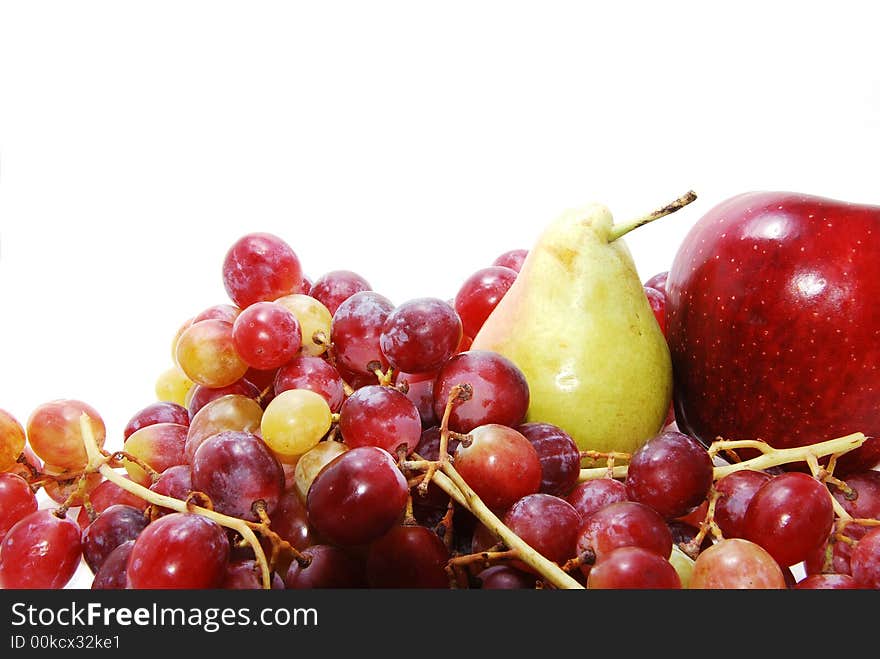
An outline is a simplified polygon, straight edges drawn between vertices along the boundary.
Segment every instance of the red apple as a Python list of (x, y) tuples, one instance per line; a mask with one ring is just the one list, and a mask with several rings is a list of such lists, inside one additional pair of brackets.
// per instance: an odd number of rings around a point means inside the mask
[(689, 231), (675, 255), (667, 280), (667, 335), (673, 362), (675, 385), (675, 416), (680, 429), (708, 444), (720, 436), (726, 439), (761, 439), (778, 448), (799, 446), (860, 431), (870, 437), (862, 447), (843, 456), (836, 473), (841, 474), (872, 467), (880, 461), (880, 381), (880, 207), (788, 192), (750, 192), (728, 199), (708, 211)]

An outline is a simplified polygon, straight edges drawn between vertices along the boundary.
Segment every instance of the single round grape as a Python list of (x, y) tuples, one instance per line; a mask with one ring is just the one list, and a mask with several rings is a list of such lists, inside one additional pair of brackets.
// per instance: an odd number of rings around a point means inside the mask
[(124, 590), (129, 588), (127, 573), (128, 561), (135, 541), (133, 539), (122, 543), (107, 556), (94, 576), (91, 586), (92, 590)]
[(250, 521), (258, 521), (258, 516), (253, 510), (254, 502), (263, 501), (270, 517), (283, 491), (284, 477), (280, 464), (260, 438), (247, 431), (224, 431), (207, 438), (197, 449), (192, 462), (192, 485), (195, 490), (202, 492), (209, 497), (216, 511)]
[(455, 452), (455, 468), (486, 505), (492, 510), (503, 511), (525, 496), (538, 492), (541, 484), (541, 463), (535, 448), (522, 434), (510, 427), (498, 424), (485, 424), (470, 431), (471, 441), (470, 445), (461, 444)]
[[(129, 492), (110, 480), (104, 480), (95, 487), (89, 494), (89, 501), (95, 514), (99, 514), (114, 504), (122, 504), (134, 507), (143, 511), (148, 505), (146, 501), (136, 495)], [(84, 506), (77, 515), (77, 522), (82, 529), (86, 528), (91, 522), (88, 512)], [(131, 480), (127, 474), (122, 477), (127, 480)]]
[(390, 365), (399, 371), (414, 373), (434, 371), (442, 366), (456, 351), (462, 336), (462, 327), (461, 320), (453, 307), (439, 298), (423, 297), (406, 301), (394, 309), (386, 318), (380, 336), (380, 346)]
[(805, 590), (814, 589), (821, 590), (852, 589), (860, 589), (861, 587), (853, 577), (847, 574), (813, 574), (806, 577), (794, 585), (794, 589)]
[(304, 389), (312, 391), (322, 396), (327, 402), (331, 411), (335, 413), (339, 411), (345, 399), (345, 392), (342, 378), (339, 373), (332, 365), (322, 358), (300, 354), (278, 370), (273, 386), (276, 396), (287, 390), (298, 389)]
[[(150, 490), (158, 494), (180, 500), (186, 501), (189, 495), (193, 490), (191, 468), (188, 464), (172, 466), (164, 470), (156, 481), (149, 486)], [(157, 507), (156, 513), (161, 514), (169, 514), (173, 510), (162, 507)]]
[(79, 400), (71, 399), (58, 399), (38, 405), (30, 415), (26, 425), (27, 438), (34, 452), (46, 463), (61, 469), (80, 471), (87, 465), (88, 461), (81, 430), (81, 417), (84, 413), (89, 417), (93, 435), (99, 448), (103, 446), (106, 434), (104, 421), (93, 407)]
[(318, 544), (307, 548), (301, 553), (311, 561), (306, 566), (302, 566), (296, 561), (292, 562), (284, 578), (286, 589), (366, 588), (365, 566), (342, 548), (325, 544)]
[[(226, 590), (258, 590), (263, 588), (262, 573), (256, 561), (251, 559), (230, 561), (226, 568), (226, 573), (220, 588)], [(276, 590), (284, 590), (283, 579), (274, 571), (271, 575), (271, 589)]]
[(244, 309), (257, 301), (270, 301), (289, 294), (303, 292), (301, 288), (303, 280), (301, 263), (293, 249), (281, 237), (265, 232), (254, 232), (243, 236), (233, 243), (225, 255), (222, 267), (222, 276), (224, 287), (230, 298), (239, 308)]
[(880, 589), (880, 527), (873, 527), (864, 534), (852, 550), (850, 562), (852, 576), (857, 584), (863, 588)]
[(213, 435), (226, 430), (253, 432), (259, 432), (264, 409), (254, 399), (238, 394), (228, 394), (209, 402), (193, 417), (190, 423), (184, 449), (186, 460), (191, 463), (197, 449), (204, 440)]
[(656, 289), (645, 286), (644, 291), (649, 303), (651, 309), (664, 337), (666, 336), (666, 297), (664, 293)]
[(295, 490), (304, 503), (312, 483), (319, 472), (335, 458), (349, 449), (344, 443), (336, 441), (322, 441), (305, 453), (297, 460), (294, 470)]
[(714, 519), (718, 525), (724, 537), (745, 537), (743, 523), (748, 505), (759, 488), (771, 478), (767, 472), (745, 469), (727, 474), (715, 482), (715, 488), (719, 493), (715, 508)]
[(402, 386), (405, 394), (417, 408), (423, 429), (437, 425), (439, 421), (434, 410), (434, 402), (433, 389), (437, 373), (413, 374), (399, 371), (395, 381), (398, 386)]
[(376, 446), (396, 455), (401, 446), (405, 447), (406, 454), (411, 453), (420, 441), (422, 428), (420, 415), (413, 402), (397, 389), (379, 385), (371, 385), (360, 388), (347, 398), (340, 409), (339, 429), (346, 444), (351, 448), (362, 446)]
[(4, 471), (4, 473), (10, 473), (18, 475), (30, 481), (34, 476), (42, 471), (43, 467), (43, 462), (33, 451), (29, 444), (26, 443), (22, 452), (18, 459), (14, 464)]
[(792, 566), (804, 560), (811, 551), (823, 544), (831, 531), (834, 520), (832, 497), (824, 484), (811, 476), (801, 472), (789, 472), (772, 477), (756, 491), (749, 504), (743, 520), (744, 537), (761, 546), (783, 567)]
[(172, 423), (189, 426), (191, 415), (187, 408), (181, 405), (165, 401), (160, 401), (149, 404), (132, 415), (126, 424), (123, 431), (123, 441), (136, 431), (144, 427), (158, 423)]
[(361, 291), (353, 295), (340, 304), (333, 316), (331, 328), (331, 336), (337, 363), (356, 373), (372, 373), (376, 365), (383, 370), (387, 369), (389, 364), (380, 346), (380, 338), (385, 321), (394, 308), (393, 304), (388, 298), (373, 291)]
[(94, 574), (98, 571), (111, 552), (124, 542), (136, 539), (149, 522), (143, 511), (131, 506), (115, 504), (102, 511), (82, 532), (82, 544), (83, 558)]
[(359, 545), (369, 543), (382, 535), (396, 523), (403, 513), (407, 502), (408, 490), (406, 480), (392, 457), (387, 451), (370, 445), (349, 449), (334, 459), (319, 472), (308, 491), (307, 506), (310, 523), (317, 532), (330, 543), (342, 546)]
[(706, 448), (694, 439), (680, 432), (667, 430), (650, 439), (632, 454), (628, 467), (625, 483), (629, 500), (642, 502), (653, 508), (666, 518), (670, 519), (683, 516), (697, 507), (705, 500), (713, 481), (713, 464)]
[(220, 303), (206, 308), (191, 319), (191, 324), (209, 319), (216, 319), (225, 321), (233, 324), (241, 312), (240, 308), (232, 304)]
[(560, 497), (564, 497), (572, 491), (578, 480), (581, 462), (580, 451), (572, 437), (561, 428), (553, 424), (542, 422), (528, 422), (515, 427), (530, 441), (537, 451), (542, 467), (542, 480), (540, 491)]
[(449, 429), (466, 434), (479, 425), (498, 424), (514, 427), (523, 422), (529, 405), (529, 388), (524, 374), (512, 361), (493, 351), (471, 350), (456, 355), (446, 362), (438, 373), (434, 386), (434, 408), (437, 418), (442, 419), (452, 387), (461, 384), (469, 384), (472, 388), (471, 399), (455, 404), (449, 417)]
[(588, 516), (607, 505), (620, 501), (628, 500), (624, 483), (612, 478), (599, 478), (578, 483), (569, 494), (566, 499), (582, 516), (586, 520)]
[(232, 384), (222, 387), (213, 388), (200, 385), (195, 385), (191, 388), (187, 397), (186, 406), (189, 416), (190, 420), (206, 405), (210, 402), (226, 395), (239, 395), (256, 400), (260, 395), (260, 391), (257, 386), (245, 378), (241, 378)]
[(653, 275), (645, 281), (643, 285), (654, 289), (664, 293), (666, 292), (666, 284), (668, 277), (668, 271), (662, 271)]
[(18, 475), (9, 473), (0, 473), (0, 541), (2, 541), (9, 529), (22, 518), (37, 510), (38, 506), (36, 495), (26, 480)]
[(224, 579), (230, 552), (229, 540), (222, 527), (210, 520), (197, 514), (176, 512), (164, 516), (149, 524), (136, 539), (130, 553), (127, 570), (127, 579), (132, 589), (209, 589), (218, 588)]
[(24, 428), (16, 418), (4, 410), (0, 409), (0, 472), (5, 471), (15, 465), (17, 460), (24, 450), (27, 441)]
[(880, 520), (880, 471), (874, 470), (869, 470), (854, 473), (847, 475), (845, 482), (852, 492), (849, 496), (836, 487), (832, 488), (831, 492), (846, 512), (850, 514), (853, 518), (876, 519)]
[(477, 270), (465, 279), (454, 298), (454, 307), (462, 321), (464, 334), (471, 337), (475, 336), (488, 317), (513, 284), (517, 276), (517, 271), (507, 267), (494, 265)]
[(308, 513), (304, 502), (298, 493), (294, 490), (287, 490), (281, 497), (271, 517), (271, 527), (282, 539), (286, 541), (297, 550), (302, 550), (316, 542), (316, 535), (309, 524), (308, 519)]
[[(168, 423), (162, 422), (149, 425), (139, 429), (127, 438), (123, 445), (123, 451), (141, 460), (157, 472), (161, 472), (170, 467), (186, 463), (185, 445), (189, 430), (189, 426), (176, 423)], [(150, 475), (136, 463), (129, 460), (124, 460), (124, 467), (133, 481), (148, 487), (152, 482)]]
[(317, 357), (325, 353), (328, 349), (331, 333), (332, 315), (329, 309), (317, 299), (309, 295), (303, 294), (293, 294), (279, 298), (275, 302), (289, 310), (296, 318), (299, 324), (301, 332), (301, 353), (307, 356)]
[[(576, 555), (576, 544), (582, 521), (580, 514), (568, 503), (563, 499), (546, 493), (537, 493), (524, 497), (516, 502), (508, 509), (503, 518), (504, 524), (536, 551), (551, 561), (561, 565)], [(517, 562), (515, 566), (526, 571), (533, 570), (525, 564)]]
[(307, 389), (289, 389), (278, 394), (266, 408), (261, 419), (261, 433), (264, 442), (285, 462), (295, 462), (297, 458), (315, 446), (329, 430), (332, 424), (331, 411), (326, 399), (319, 394)]
[(500, 266), (509, 268), (519, 273), (523, 263), (528, 254), (528, 250), (520, 248), (521, 249), (512, 249), (501, 254), (493, 261), (491, 265), (496, 266)]
[(228, 322), (216, 319), (207, 319), (194, 324), (185, 330), (177, 343), (177, 362), (182, 370), (193, 383), (213, 388), (229, 386), (244, 376), (248, 369), (248, 365), (237, 352), (233, 336), (234, 325)]
[(195, 384), (187, 375), (177, 363), (161, 372), (157, 378), (155, 384), (155, 393), (158, 401), (165, 402), (174, 403), (185, 407), (188, 394), (190, 390)]
[(50, 509), (39, 509), (23, 517), (10, 528), (0, 544), (0, 589), (60, 589), (69, 583), (79, 565), (81, 554), (80, 527), (67, 517), (60, 518)]
[(681, 589), (681, 581), (677, 572), (668, 559), (641, 547), (635, 546), (625, 546), (617, 548), (602, 556), (590, 570), (586, 585), (587, 589)]
[(360, 292), (373, 290), (371, 286), (367, 280), (357, 273), (346, 270), (335, 270), (323, 274), (314, 281), (308, 293), (312, 297), (320, 301), (333, 316), (341, 304), (353, 295)]
[(255, 302), (241, 312), (233, 325), (232, 335), (235, 351), (248, 366), (256, 369), (267, 370), (278, 368), (290, 360), (299, 351), (302, 341), (301, 327), (294, 314), (285, 307), (274, 302)]
[(537, 583), (535, 575), (524, 572), (508, 565), (494, 565), (479, 572), (476, 576), (476, 580), (480, 589), (487, 590), (494, 590), (535, 589)]
[(699, 554), (695, 561), (689, 584), (689, 589), (786, 589), (786, 582), (781, 567), (770, 554), (759, 545), (742, 538), (729, 538), (717, 542)]
[(385, 534), (371, 543), (367, 554), (366, 565), (367, 583), (371, 588), (448, 589), (450, 584), (445, 568), (450, 558), (449, 550), (437, 534), (433, 531), (421, 526), (398, 526), (393, 527)]

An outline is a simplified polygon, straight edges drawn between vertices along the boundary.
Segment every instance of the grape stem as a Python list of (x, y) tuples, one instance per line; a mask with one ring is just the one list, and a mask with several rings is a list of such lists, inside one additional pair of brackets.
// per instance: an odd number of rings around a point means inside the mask
[(262, 588), (271, 589), (271, 578), (269, 565), (261, 545), (254, 532), (244, 520), (226, 515), (170, 497), (159, 494), (123, 476), (112, 469), (108, 463), (109, 458), (101, 453), (97, 444), (88, 415), (84, 413), (80, 418), (80, 424), (83, 441), (88, 457), (88, 465), (86, 471), (96, 471), (123, 489), (154, 505), (171, 509), (183, 513), (196, 513), (238, 533), (250, 544), (261, 572)]

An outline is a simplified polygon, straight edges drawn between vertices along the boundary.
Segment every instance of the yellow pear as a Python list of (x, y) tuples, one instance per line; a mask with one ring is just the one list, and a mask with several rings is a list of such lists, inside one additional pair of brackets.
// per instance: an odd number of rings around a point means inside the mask
[(622, 225), (614, 225), (610, 211), (600, 203), (566, 211), (546, 227), (522, 264), (519, 275), (474, 338), (472, 349), (493, 350), (510, 359), (524, 372), (531, 396), (526, 420), (556, 424), (571, 435), (581, 450), (631, 453), (660, 431), (668, 412), (672, 394), (672, 367), (667, 343), (651, 309), (629, 249), (620, 236), (635, 228), (682, 207), (697, 197), (692, 192), (644, 218)]

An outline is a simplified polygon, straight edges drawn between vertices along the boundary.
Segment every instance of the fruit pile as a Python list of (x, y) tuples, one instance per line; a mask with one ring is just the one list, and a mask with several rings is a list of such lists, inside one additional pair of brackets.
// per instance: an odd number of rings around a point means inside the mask
[[(221, 271), (229, 301), (202, 309), (180, 326), (172, 340), (173, 365), (156, 380), (157, 400), (134, 412), (122, 433), (121, 449), (104, 450), (107, 432), (99, 411), (77, 399), (50, 400), (34, 409), (24, 424), (0, 409), (0, 585), (4, 588), (64, 588), (84, 561), (93, 574), (92, 589), (317, 588), (880, 588), (880, 454), (865, 409), (875, 410), (880, 393), (856, 376), (875, 366), (875, 349), (828, 369), (835, 405), (804, 405), (791, 391), (812, 394), (813, 382), (793, 386), (799, 374), (767, 374), (821, 348), (788, 341), (772, 355), (762, 340), (807, 331), (857, 351), (850, 341), (880, 332), (877, 314), (852, 322), (876, 297), (850, 259), (848, 288), (814, 275), (835, 252), (828, 244), (802, 257), (814, 223), (792, 219), (794, 210), (825, 225), (859, 209), (806, 196), (743, 196), (709, 211), (686, 239), (670, 270), (641, 283), (621, 237), (628, 231), (692, 203), (693, 193), (646, 217), (621, 226), (598, 204), (562, 215), (532, 248), (506, 252), (465, 279), (453, 299), (418, 298), (395, 305), (355, 272), (332, 270), (311, 282), (290, 245), (271, 233), (247, 233), (228, 249)], [(784, 289), (787, 266), (802, 295), (785, 290), (789, 309), (764, 309), (768, 267)], [(835, 318), (824, 318), (823, 296), (837, 296)], [(731, 285), (731, 269), (746, 269), (752, 278)], [(713, 250), (706, 246), (712, 232), (723, 237)], [(747, 259), (770, 246), (774, 257)]]

